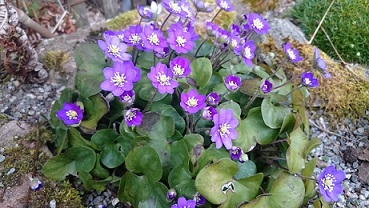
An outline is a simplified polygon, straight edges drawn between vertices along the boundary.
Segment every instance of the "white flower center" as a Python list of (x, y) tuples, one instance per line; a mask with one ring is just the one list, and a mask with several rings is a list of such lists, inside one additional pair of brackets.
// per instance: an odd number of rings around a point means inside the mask
[(158, 72), (158, 75), (156, 77), (157, 81), (159, 82), (161, 86), (169, 86), (170, 84), (170, 82), (168, 82), (172, 79), (164, 73), (162, 72)]
[(77, 119), (78, 112), (77, 114), (77, 112), (73, 110), (70, 110), (66, 112), (66, 116), (68, 116), (69, 120), (73, 120), (72, 119), (74, 120)]
[(115, 85), (113, 86), (123, 87), (126, 81), (126, 77), (125, 74), (120, 74), (119, 72), (115, 72), (114, 76), (111, 77), (111, 82)]
[(248, 46), (246, 47), (245, 47), (244, 51), (244, 55), (247, 59), (251, 59), (252, 56), (250, 47)]
[(119, 34), (118, 37), (122, 42), (124, 38), (124, 34)]
[(325, 175), (325, 177), (321, 179), (321, 180), (324, 190), (326, 190), (330, 192), (334, 191), (333, 190), (334, 185), (335, 185), (334, 183), (336, 180), (334, 176), (330, 174), (326, 174), (328, 175)]
[(135, 44), (139, 43), (140, 39), (141, 40), (140, 36), (136, 33), (137, 34), (132, 34), (129, 38), (129, 42), (130, 40), (132, 44)]
[(291, 59), (294, 60), (296, 59), (296, 55), (295, 54), (291, 48), (290, 47), (287, 51), (288, 54)]
[(221, 137), (223, 137), (229, 134), (230, 133), (228, 129), (229, 129), (231, 128), (229, 124), (228, 123), (224, 123), (220, 125), (218, 131), (219, 132)]
[(233, 89), (237, 89), (238, 87), (237, 83), (233, 82), (234, 81), (229, 81), (228, 83), (232, 90)]
[(304, 78), (304, 81), (306, 85), (310, 85), (312, 83), (310, 79), (308, 78)]
[(178, 3), (176, 2), (173, 1), (169, 2), (169, 7), (176, 13), (180, 13), (182, 10)]
[(193, 96), (191, 97), (186, 101), (186, 105), (189, 107), (187, 108), (192, 107), (196, 107), (198, 104), (198, 100)]
[(177, 44), (177, 46), (185, 47), (184, 46), (186, 42), (186, 39), (181, 36), (178, 36), (176, 40)]
[(256, 19), (254, 19), (253, 22), (253, 26), (259, 30), (263, 29), (264, 25), (260, 19), (258, 18)]
[(221, 1), (220, 3), (220, 7), (224, 9), (228, 9), (229, 7), (228, 3), (225, 1)]
[(238, 44), (237, 40), (233, 39), (232, 38), (231, 44), (233, 48), (235, 48), (239, 45)]
[(109, 45), (108, 48), (108, 52), (112, 54), (112, 55), (116, 57), (120, 57), (121, 56), (120, 53), (120, 48), (119, 50), (118, 46), (114, 45)]
[(126, 102), (130, 102), (132, 100), (131, 96), (127, 95), (126, 94), (123, 98), (124, 101)]
[(174, 74), (178, 76), (183, 75), (184, 71), (184, 68), (183, 68), (177, 64), (173, 67), (174, 73)]
[(136, 119), (136, 111), (131, 111), (126, 115), (126, 119), (129, 121), (132, 121), (135, 117)]
[(152, 45), (159, 45), (159, 39), (157, 35), (158, 34), (155, 34), (154, 32), (147, 38)]

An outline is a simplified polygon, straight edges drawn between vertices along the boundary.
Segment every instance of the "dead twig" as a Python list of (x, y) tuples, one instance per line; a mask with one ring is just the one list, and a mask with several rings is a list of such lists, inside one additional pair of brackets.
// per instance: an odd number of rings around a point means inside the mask
[(333, 5), (335, 1), (336, 0), (332, 0), (331, 4), (330, 4), (322, 18), (319, 24), (318, 25), (318, 26), (314, 32), (312, 37), (311, 38), (308, 42), (309, 46), (311, 44), (320, 28), (326, 16)]
[(326, 133), (337, 136), (338, 137), (346, 138), (348, 137), (335, 133), (330, 131), (326, 129), (321, 127), (313, 121), (310, 119), (309, 118), (309, 123), (313, 125), (320, 130)]
[(61, 25), (63, 21), (65, 16), (68, 12), (69, 11), (64, 10), (64, 11), (57, 23), (52, 30), (51, 33), (54, 33), (56, 30), (60, 25), (60, 23)]

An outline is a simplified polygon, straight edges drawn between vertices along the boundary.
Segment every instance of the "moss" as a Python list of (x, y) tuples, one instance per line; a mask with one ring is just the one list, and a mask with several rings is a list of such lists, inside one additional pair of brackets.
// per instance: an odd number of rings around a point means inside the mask
[[(369, 0), (339, 0), (334, 3), (331, 9), (328, 13), (322, 25), (343, 59), (347, 62), (369, 65), (369, 52), (367, 49), (369, 46), (369, 27), (366, 26), (369, 19), (369, 13), (366, 11), (369, 7)], [(324, 14), (331, 2), (331, 0), (301, 0), (293, 9), (290, 15), (298, 24), (308, 38), (308, 39), (312, 36)], [(323, 32), (320, 29), (314, 39), (313, 44), (317, 46), (333, 58), (338, 59), (338, 57)]]
[(106, 27), (111, 30), (119, 30), (125, 28), (130, 25), (138, 24), (139, 22), (139, 16), (137, 10), (132, 10), (123, 13), (119, 15), (113, 19), (106, 22)]
[[(310, 89), (311, 96), (308, 102), (309, 106), (314, 107), (318, 102), (321, 108), (324, 108), (328, 115), (331, 115), (333, 120), (339, 121), (345, 118), (351, 118), (366, 117), (367, 106), (369, 106), (369, 82), (365, 81), (365, 70), (357, 68), (355, 70), (356, 75), (342, 65), (331, 58), (324, 52), (320, 51), (321, 57), (327, 62), (327, 70), (332, 74), (333, 78), (331, 79), (323, 79), (318, 72), (315, 72), (319, 80), (320, 85), (318, 88)], [(286, 64), (285, 69), (286, 73), (291, 77), (300, 75), (304, 71), (312, 66), (313, 52), (313, 46), (301, 44), (297, 42), (292, 42), (293, 47), (297, 48), (304, 59), (304, 60), (296, 65), (290, 64)], [(276, 56), (277, 62), (280, 63), (283, 56), (283, 52), (277, 48), (275, 42), (270, 39), (267, 43), (259, 45), (260, 49), (265, 52), (278, 52)]]
[(271, 10), (275, 9), (278, 5), (280, 1), (281, 0), (242, 0), (242, 3), (250, 6), (250, 10), (253, 12), (257, 12), (260, 13)]
[[(23, 138), (18, 139), (19, 142), (15, 148), (6, 149), (3, 154), (5, 157), (5, 161), (0, 164), (0, 183), (5, 187), (10, 187), (20, 185), (23, 177), (35, 171), (35, 175), (43, 182), (44, 187), (37, 191), (31, 191), (28, 200), (28, 207), (49, 207), (49, 203), (52, 199), (56, 200), (57, 207), (77, 207), (75, 208), (83, 207), (81, 198), (78, 191), (67, 181), (56, 182), (43, 176), (40, 171), (42, 166), (49, 158), (46, 154), (39, 153), (35, 158), (36, 151), (35, 146), (36, 130)], [(50, 131), (45, 127), (40, 127), (40, 137), (39, 137), (41, 145), (45, 144), (47, 142), (52, 140), (53, 136)], [(11, 174), (7, 175), (6, 174), (11, 168), (15, 168), (15, 172)]]
[(47, 69), (53, 69), (59, 71), (61, 71), (63, 68), (63, 64), (67, 62), (70, 58), (70, 54), (68, 52), (64, 52), (59, 50), (57, 51), (48, 51), (45, 53), (44, 60), (44, 64)]

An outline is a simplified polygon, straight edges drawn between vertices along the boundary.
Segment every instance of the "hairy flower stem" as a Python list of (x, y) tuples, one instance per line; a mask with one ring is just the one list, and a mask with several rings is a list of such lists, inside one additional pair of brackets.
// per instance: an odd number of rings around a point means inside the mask
[(298, 90), (304, 86), (302, 85), (301, 85), (297, 87), (292, 90), (292, 91), (285, 95), (286, 97), (287, 95), (287, 97), (295, 91)]
[(195, 53), (194, 57), (196, 58), (197, 55), (201, 48), (204, 44), (209, 38), (204, 39), (203, 41), (199, 46)]
[(250, 106), (255, 100), (259, 94), (259, 92), (255, 92), (257, 93), (254, 93), (253, 97), (249, 100), (247, 104), (242, 108), (241, 112), (242, 112), (248, 109), (249, 106), (250, 108)]
[(194, 123), (192, 127), (192, 132), (195, 132), (195, 129), (198, 123), (202, 117), (200, 116), (199, 116)]
[(224, 59), (226, 59), (230, 53), (231, 52), (233, 51), (227, 51), (221, 59), (221, 57), (223, 53), (220, 53), (220, 56), (214, 61), (215, 63), (213, 67), (213, 69), (217, 69), (219, 67), (223, 64), (230, 60), (229, 58), (227, 61), (224, 61)]
[(165, 24), (168, 20), (172, 14), (173, 13), (169, 13), (169, 14), (164, 21), (160, 29), (162, 31)]
[(156, 65), (156, 61), (155, 52), (153, 50), (153, 61), (154, 67)]
[(174, 50), (173, 49), (169, 55), (169, 58), (168, 60), (170, 63), (172, 55), (174, 54)]
[(219, 9), (219, 10), (216, 14), (212, 19), (211, 21), (212, 23), (219, 14), (222, 10), (223, 9)]
[(287, 58), (286, 56), (283, 61), (275, 71), (270, 75), (268, 75), (270, 76), (265, 79), (267, 80), (271, 78), (284, 66), (288, 59)]
[(186, 134), (191, 134), (190, 123), (190, 119), (188, 114), (186, 112), (185, 116), (186, 128)]
[(151, 106), (158, 91), (157, 89), (156, 89), (148, 104), (146, 106), (143, 111), (143, 113), (149, 110), (150, 106)]
[(133, 57), (134, 65), (136, 66), (138, 58), (139, 51), (138, 51), (136, 47), (134, 47), (133, 50)]

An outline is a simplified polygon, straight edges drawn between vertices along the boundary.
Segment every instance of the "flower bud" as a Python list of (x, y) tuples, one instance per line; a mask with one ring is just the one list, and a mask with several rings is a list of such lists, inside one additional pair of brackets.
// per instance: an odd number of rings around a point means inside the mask
[(206, 119), (207, 120), (212, 120), (215, 114), (217, 114), (217, 110), (213, 107), (212, 106), (209, 106), (205, 107), (202, 111), (202, 118)]
[(35, 178), (29, 177), (30, 183), (30, 188), (35, 191), (39, 190), (43, 187), (43, 183), (37, 178)]
[(199, 206), (200, 207), (205, 205), (206, 201), (205, 197), (203, 196), (202, 196), (198, 191), (194, 197), (195, 202), (196, 200), (196, 206)]
[(177, 194), (175, 190), (173, 189), (169, 189), (167, 193), (166, 199), (169, 201), (172, 201), (176, 198)]
[(220, 99), (219, 95), (215, 92), (211, 92), (207, 97), (208, 104), (214, 106), (218, 105), (220, 101)]

